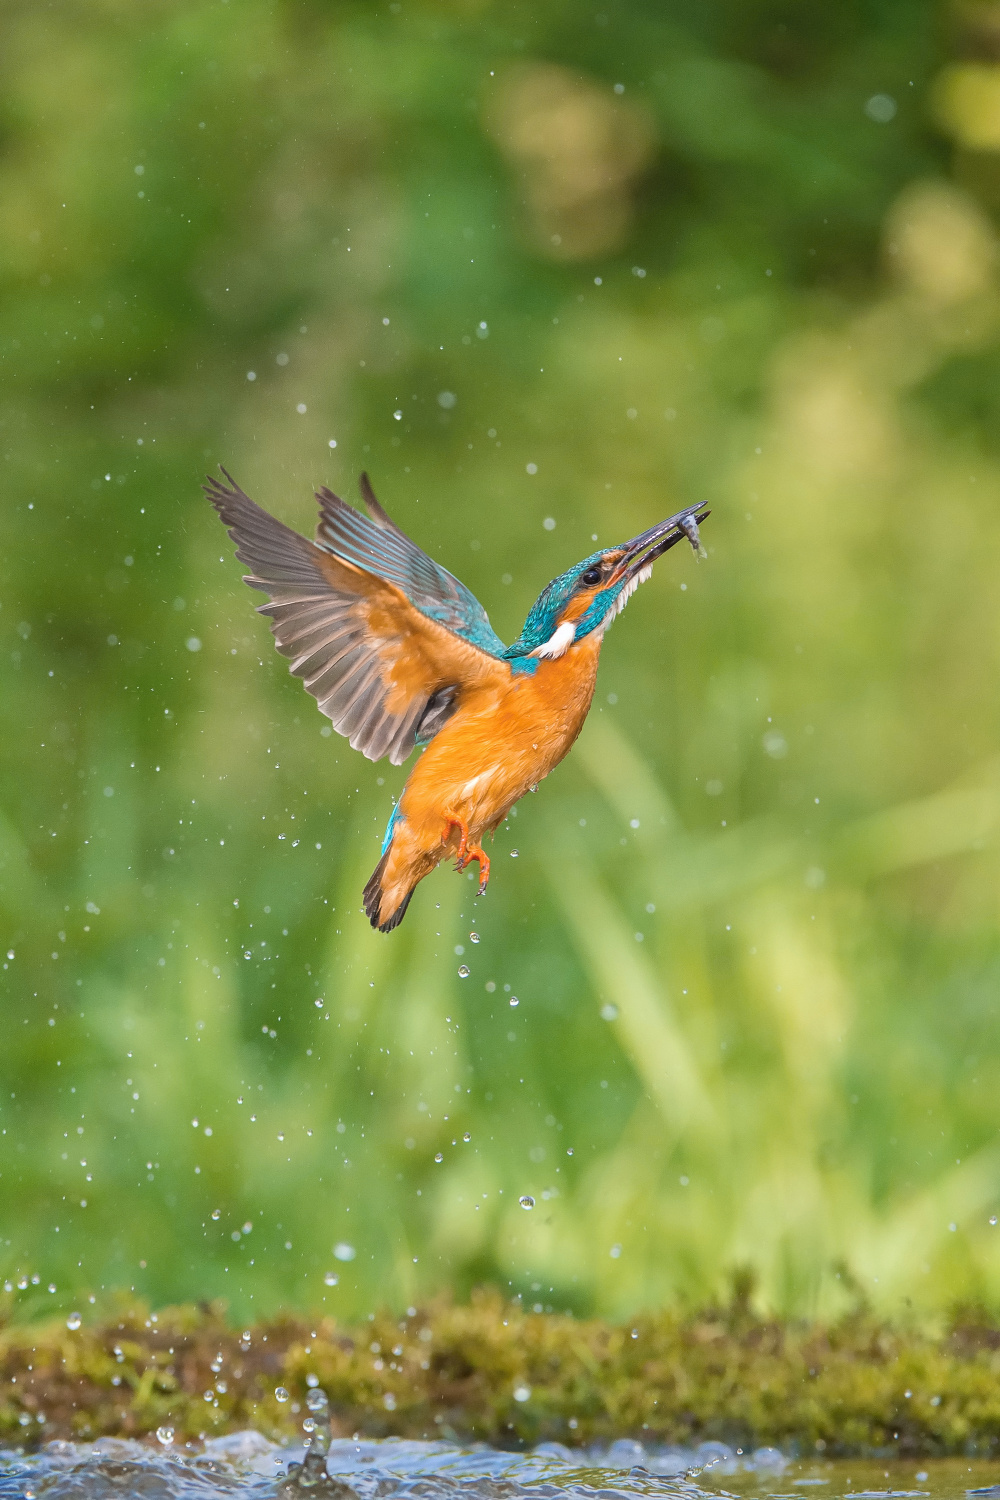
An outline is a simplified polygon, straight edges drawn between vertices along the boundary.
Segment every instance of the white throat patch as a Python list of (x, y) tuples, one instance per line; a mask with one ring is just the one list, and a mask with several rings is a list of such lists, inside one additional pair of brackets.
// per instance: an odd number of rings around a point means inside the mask
[(575, 639), (576, 631), (575, 623), (566, 621), (559, 625), (549, 640), (538, 647), (530, 654), (535, 657), (554, 659), (562, 656)]
[(653, 568), (651, 562), (639, 570), (624, 586), (602, 622), (600, 628), (603, 632), (611, 625), (616, 616), (622, 612), (639, 585), (647, 581), (652, 575)]

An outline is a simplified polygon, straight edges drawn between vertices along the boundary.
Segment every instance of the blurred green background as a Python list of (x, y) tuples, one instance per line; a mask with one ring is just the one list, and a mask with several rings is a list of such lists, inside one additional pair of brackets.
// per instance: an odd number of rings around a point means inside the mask
[[(723, 1295), (733, 1268), (753, 1267), (761, 1305), (794, 1315), (833, 1315), (860, 1294), (891, 1314), (933, 1317), (959, 1297), (1000, 1305), (1000, 885), (1000, 618), (1000, 6), (851, 0), (531, 1), (67, 0), (55, 7), (4, 7), (0, 102), (2, 545), (0, 552), (0, 1005), (0, 1274), (16, 1314), (99, 1305), (117, 1286), (163, 1301), (225, 1296), (238, 1320), (293, 1305), (352, 1316), (491, 1280), (538, 1305), (608, 1313)], [(697, 500), (711, 504), (705, 563), (674, 550), (608, 636), (594, 712), (574, 753), (500, 831), (488, 896), (445, 866), (419, 889), (403, 928), (387, 938), (368, 929), (359, 899), (404, 770), (369, 764), (334, 735), (277, 654), (199, 481), (220, 462), (283, 520), (311, 532), (317, 483), (352, 497), (360, 468), (403, 527), (475, 590), (508, 641), (544, 582), (579, 558)]]

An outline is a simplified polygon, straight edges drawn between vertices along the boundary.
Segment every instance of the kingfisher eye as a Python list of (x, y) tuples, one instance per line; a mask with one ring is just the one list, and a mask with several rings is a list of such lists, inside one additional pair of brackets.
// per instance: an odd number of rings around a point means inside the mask
[(602, 571), (598, 568), (594, 567), (587, 570), (581, 576), (581, 582), (589, 586), (595, 585), (601, 581), (602, 577)]

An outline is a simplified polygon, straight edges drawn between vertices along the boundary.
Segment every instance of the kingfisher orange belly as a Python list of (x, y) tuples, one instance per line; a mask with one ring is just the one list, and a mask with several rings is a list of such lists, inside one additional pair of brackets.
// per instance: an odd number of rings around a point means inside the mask
[(688, 507), (621, 545), (595, 552), (549, 583), (532, 606), (517, 641), (508, 648), (496, 635), (481, 604), (461, 582), (427, 555), (389, 518), (363, 473), (359, 483), (366, 516), (323, 487), (315, 493), (321, 511), (314, 542), (298, 534), (255, 504), (222, 469), (224, 481), (210, 478), (204, 488), (236, 545), (236, 556), (253, 570), (244, 580), (270, 597), (257, 611), (270, 617), (275, 643), (337, 731), (368, 758), (401, 764), (414, 749), (422, 749), (389, 821), (380, 858), (362, 895), (371, 925), (386, 933), (400, 924), (417, 884), (445, 858), (455, 855), (458, 870), (477, 860), (482, 895), (489, 880), (490, 861), (482, 845), (524, 794), (538, 784), (568, 753), (591, 708), (603, 635), (660, 556), (685, 538), (699, 551), (698, 525), (709, 513), (702, 504)]

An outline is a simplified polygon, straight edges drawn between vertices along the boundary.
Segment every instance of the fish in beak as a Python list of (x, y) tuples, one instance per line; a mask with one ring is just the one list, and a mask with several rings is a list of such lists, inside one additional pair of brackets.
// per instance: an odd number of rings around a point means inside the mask
[(696, 555), (705, 555), (700, 539), (699, 525), (711, 513), (703, 503), (689, 507), (642, 533), (624, 545), (613, 582), (629, 581), (651, 567), (655, 560), (686, 537), (689, 541)]

